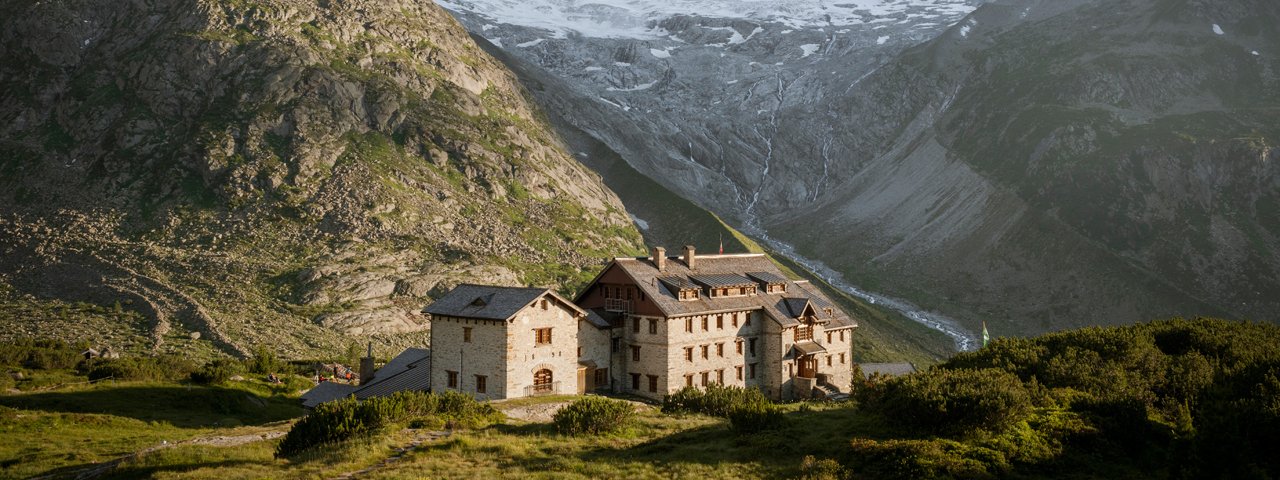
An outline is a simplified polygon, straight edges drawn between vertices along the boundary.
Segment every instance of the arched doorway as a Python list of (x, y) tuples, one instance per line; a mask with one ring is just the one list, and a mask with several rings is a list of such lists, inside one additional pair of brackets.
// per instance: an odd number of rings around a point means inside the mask
[(550, 369), (543, 368), (534, 373), (533, 393), (537, 394), (542, 393), (550, 393), (554, 390), (553, 375)]

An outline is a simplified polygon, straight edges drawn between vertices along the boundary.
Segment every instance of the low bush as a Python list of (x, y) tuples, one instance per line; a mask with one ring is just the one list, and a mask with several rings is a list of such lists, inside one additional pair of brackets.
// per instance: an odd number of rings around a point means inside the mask
[(703, 389), (692, 387), (686, 387), (663, 399), (662, 411), (669, 414), (688, 413), (697, 413), (729, 419), (731, 428), (742, 434), (754, 433), (779, 427), (785, 423), (785, 416), (777, 406), (772, 403), (759, 390), (733, 386), (725, 386), (713, 384)]
[(167, 355), (158, 357), (125, 357), (113, 359), (93, 359), (82, 362), (78, 369), (91, 380), (96, 380), (110, 378), (115, 380), (132, 381), (154, 381), (177, 380), (188, 378), (196, 369), (194, 365), (187, 360), (181, 357)]
[(488, 404), (479, 402), (465, 394), (450, 391), (438, 395), (424, 392), (398, 392), (390, 396), (373, 398), (361, 401), (352, 398), (319, 404), (311, 414), (297, 422), (277, 447), (276, 458), (292, 457), (318, 446), (369, 437), (391, 426), (411, 423), (420, 427), (446, 425), (461, 428), (478, 428), (503, 420), (502, 414)]
[(83, 359), (82, 352), (88, 348), (87, 344), (72, 345), (60, 340), (35, 340), (23, 339), (0, 344), (0, 365), (16, 367), (22, 367), (35, 370), (56, 370), (73, 368)]
[(907, 427), (930, 433), (957, 435), (975, 430), (1000, 431), (1025, 418), (1032, 409), (1031, 398), (1021, 381), (1011, 373), (996, 369), (934, 369), (929, 371), (897, 378), (882, 384), (878, 395), (869, 396), (866, 407)]
[(232, 377), (241, 373), (241, 363), (228, 359), (218, 359), (207, 363), (199, 369), (190, 374), (191, 381), (199, 384), (210, 385), (226, 383)]
[(749, 434), (778, 428), (785, 424), (785, 417), (778, 406), (771, 403), (752, 402), (739, 405), (732, 408), (727, 416), (732, 429), (741, 434)]
[(260, 346), (255, 349), (253, 358), (245, 360), (245, 367), (248, 372), (261, 375), (278, 374), (292, 372), (296, 369), (286, 361), (280, 359), (274, 352), (265, 347)]
[(664, 397), (661, 409), (663, 413), (698, 413), (718, 417), (727, 418), (732, 410), (739, 406), (749, 404), (768, 404), (769, 400), (759, 390), (733, 386), (726, 386), (711, 384), (702, 389), (695, 387), (685, 387), (673, 394)]
[(554, 415), (554, 424), (559, 432), (570, 435), (581, 435), (588, 434), (593, 435), (616, 432), (625, 428), (633, 421), (635, 413), (634, 406), (625, 401), (599, 397), (587, 397), (576, 401), (570, 405), (563, 408)]

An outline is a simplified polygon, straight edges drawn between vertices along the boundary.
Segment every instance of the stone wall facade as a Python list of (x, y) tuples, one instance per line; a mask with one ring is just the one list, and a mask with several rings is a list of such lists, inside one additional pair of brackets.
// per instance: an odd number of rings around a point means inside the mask
[[(550, 391), (537, 393), (576, 393), (578, 386), (578, 314), (553, 298), (543, 297), (520, 311), (509, 321), (489, 320), (433, 315), (431, 325), (432, 388), (437, 391), (456, 390), (474, 395), (478, 398), (492, 400), (523, 397), (535, 393), (535, 375), (543, 369), (551, 373)], [(550, 328), (550, 342), (539, 342), (537, 329)]]

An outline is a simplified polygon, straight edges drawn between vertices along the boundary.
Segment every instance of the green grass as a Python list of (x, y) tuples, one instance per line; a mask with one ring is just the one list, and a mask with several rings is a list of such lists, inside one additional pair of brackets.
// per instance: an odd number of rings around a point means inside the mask
[(230, 435), (262, 431), (262, 426), (294, 418), (303, 413), (296, 399), (278, 391), (265, 394), (262, 385), (226, 387), (205, 387), (165, 383), (105, 383), (20, 394), (0, 395), (0, 459), (0, 478), (20, 478), (58, 472), (71, 472), (90, 464), (110, 460), (148, 447), (211, 435)]

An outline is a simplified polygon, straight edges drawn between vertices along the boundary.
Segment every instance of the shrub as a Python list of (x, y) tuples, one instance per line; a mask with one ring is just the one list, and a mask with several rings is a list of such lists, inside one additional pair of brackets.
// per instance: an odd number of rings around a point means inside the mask
[(662, 413), (698, 413), (718, 417), (727, 418), (732, 410), (738, 406), (750, 404), (768, 404), (769, 400), (759, 390), (733, 386), (725, 386), (712, 384), (702, 389), (695, 387), (685, 387), (673, 394), (663, 398)]
[(999, 431), (1026, 417), (1031, 409), (1030, 395), (1017, 377), (1006, 371), (994, 369), (960, 369), (956, 370), (934, 369), (929, 371), (897, 378), (883, 384), (883, 392), (866, 406), (896, 422), (932, 433), (947, 434), (960, 434), (976, 429)]
[(177, 380), (189, 377), (196, 369), (193, 364), (181, 357), (167, 355), (158, 357), (125, 357), (114, 359), (93, 359), (82, 362), (78, 369), (91, 380), (110, 378), (117, 380), (136, 381), (152, 381)]
[(829, 459), (818, 460), (813, 455), (807, 455), (802, 459), (800, 480), (838, 480), (850, 477), (849, 472), (835, 460)]
[(240, 373), (240, 363), (229, 359), (218, 359), (207, 363), (198, 370), (191, 373), (190, 378), (194, 383), (209, 385), (225, 383), (232, 377)]
[(83, 358), (81, 354), (89, 345), (72, 345), (60, 340), (34, 340), (24, 339), (0, 344), (0, 365), (11, 366), (19, 366), (35, 370), (57, 370), (74, 368)]
[(558, 431), (564, 434), (575, 435), (589, 434), (593, 435), (616, 432), (625, 428), (632, 422), (635, 414), (634, 406), (625, 401), (599, 397), (587, 397), (576, 401), (570, 405), (563, 408), (554, 414), (554, 423)]
[(400, 424), (435, 425), (447, 424), (469, 428), (479, 428), (502, 420), (503, 415), (487, 403), (482, 403), (462, 393), (450, 391), (439, 395), (422, 392), (398, 392), (390, 396), (373, 398), (361, 401), (352, 398), (319, 404), (311, 414), (297, 422), (277, 447), (276, 458), (292, 457), (318, 446), (369, 437), (391, 426)]
[(253, 357), (245, 361), (245, 367), (251, 373), (263, 375), (288, 372), (293, 370), (292, 366), (288, 363), (278, 358), (274, 352), (261, 345), (255, 349)]
[(778, 406), (767, 402), (752, 402), (735, 406), (729, 412), (727, 417), (733, 430), (740, 434), (749, 434), (778, 428), (785, 424), (785, 417)]

